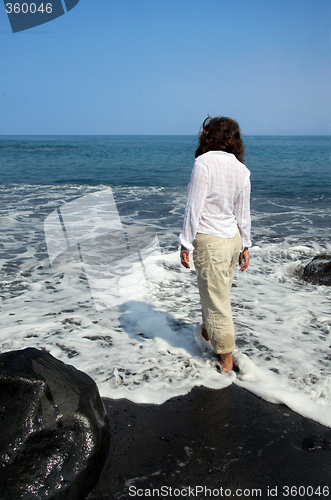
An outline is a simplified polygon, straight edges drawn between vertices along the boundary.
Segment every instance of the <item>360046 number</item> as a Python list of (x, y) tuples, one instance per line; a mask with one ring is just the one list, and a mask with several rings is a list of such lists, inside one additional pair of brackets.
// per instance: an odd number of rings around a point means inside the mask
[(319, 485), (316, 489), (312, 486), (298, 486), (300, 487), (294, 486), (290, 487), (285, 485), (282, 490), (282, 496), (287, 497), (310, 497), (329, 497), (330, 490), (328, 486), (320, 487)]
[(52, 3), (47, 3), (44, 8), (44, 3), (42, 3), (37, 7), (36, 3), (21, 3), (23, 4), (18, 3), (12, 4), (13, 3), (8, 3), (4, 6), (6, 6), (6, 10), (7, 14), (17, 13), (31, 13), (33, 14), (37, 12), (40, 13), (48, 13), (46, 14), (52, 13)]

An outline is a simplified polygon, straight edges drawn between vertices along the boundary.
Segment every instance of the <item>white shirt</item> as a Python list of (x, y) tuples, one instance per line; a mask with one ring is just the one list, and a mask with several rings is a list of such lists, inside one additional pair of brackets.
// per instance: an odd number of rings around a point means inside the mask
[(220, 151), (209, 151), (196, 159), (188, 188), (188, 198), (185, 211), (183, 229), (179, 237), (179, 243), (190, 251), (194, 248), (192, 243), (197, 233), (209, 234), (223, 238), (233, 238), (239, 228), (242, 240), (242, 249), (251, 246), (250, 233), (250, 171), (232, 154)]

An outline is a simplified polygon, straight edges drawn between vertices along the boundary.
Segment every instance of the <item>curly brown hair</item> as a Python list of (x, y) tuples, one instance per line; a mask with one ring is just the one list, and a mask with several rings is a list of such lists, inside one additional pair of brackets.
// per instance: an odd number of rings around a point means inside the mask
[(195, 152), (195, 158), (209, 151), (223, 151), (234, 154), (239, 161), (243, 163), (244, 155), (244, 145), (241, 136), (239, 125), (235, 120), (225, 117), (217, 117), (211, 118), (209, 115), (204, 121), (200, 130), (199, 137), (199, 145)]

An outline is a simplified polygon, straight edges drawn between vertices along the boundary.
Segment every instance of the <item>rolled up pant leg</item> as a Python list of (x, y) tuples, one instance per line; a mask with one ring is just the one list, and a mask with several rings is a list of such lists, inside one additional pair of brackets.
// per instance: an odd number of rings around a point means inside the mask
[(216, 353), (224, 354), (232, 352), (235, 348), (235, 338), (230, 299), (230, 293), (236, 265), (239, 257), (241, 246), (241, 238), (239, 232), (232, 238), (222, 238), (198, 233), (194, 242), (194, 250), (193, 257), (197, 274), (197, 278), (202, 308), (203, 321), (212, 345)]

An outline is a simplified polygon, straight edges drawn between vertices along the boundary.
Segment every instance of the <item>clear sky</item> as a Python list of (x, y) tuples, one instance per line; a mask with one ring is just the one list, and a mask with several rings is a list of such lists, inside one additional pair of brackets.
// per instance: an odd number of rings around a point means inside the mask
[(3, 2), (0, 3), (0, 134), (197, 134), (201, 123), (208, 114), (229, 116), (239, 121), (243, 134), (294, 134), (331, 134), (331, 51), (330, 46), (331, 0), (81, 0), (71, 11), (51, 22), (13, 35)]

